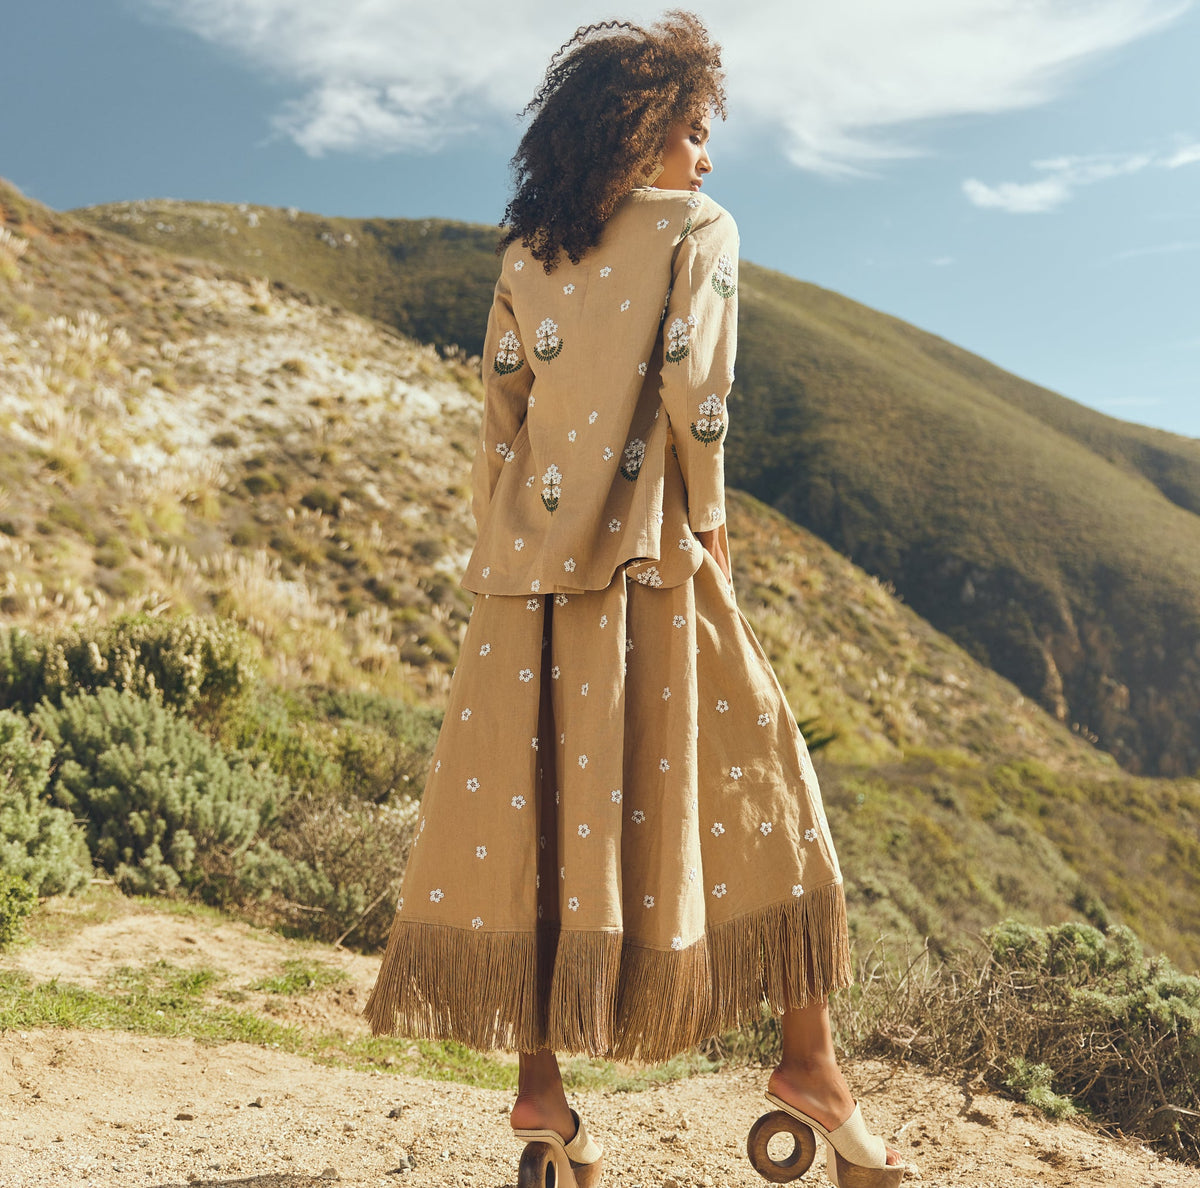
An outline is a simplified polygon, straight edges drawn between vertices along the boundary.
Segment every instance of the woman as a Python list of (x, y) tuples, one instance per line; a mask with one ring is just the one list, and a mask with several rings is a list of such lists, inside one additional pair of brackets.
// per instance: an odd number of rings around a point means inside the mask
[(733, 599), (725, 519), (723, 444), (736, 341), (738, 232), (732, 216), (703, 193), (711, 112), (725, 116), (720, 54), (695, 16), (676, 10), (650, 29), (614, 22), (582, 28), (553, 58), (514, 162), (517, 180), (484, 348), (485, 411), (473, 475), (478, 540), (462, 583), (476, 594), (389, 943), (367, 1010), (373, 1029), (520, 1051), (519, 1091), (510, 1122), (528, 1146), (521, 1182), (539, 1183), (553, 1161), (560, 1184), (597, 1184), (601, 1153), (564, 1097), (555, 1051), (659, 1061), (758, 1016), (763, 996), (783, 1019), (783, 1058), (768, 1082), (769, 1097), (797, 1133), (815, 1127), (850, 1159), (874, 1186), (899, 1182), (899, 1158), (866, 1130), (835, 1060), (825, 999), (851, 979), (842, 881), (808, 751), (766, 657)]

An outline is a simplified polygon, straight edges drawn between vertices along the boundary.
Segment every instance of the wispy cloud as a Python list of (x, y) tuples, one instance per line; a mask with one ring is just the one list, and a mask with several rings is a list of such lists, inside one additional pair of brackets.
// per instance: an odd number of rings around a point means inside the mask
[(1184, 145), (1168, 153), (1101, 154), (1086, 156), (1069, 156), (1033, 161), (1031, 167), (1047, 175), (1032, 182), (1006, 182), (990, 185), (974, 178), (965, 179), (961, 187), (969, 200), (979, 207), (1003, 210), (1008, 213), (1039, 213), (1054, 209), (1070, 200), (1077, 189), (1120, 176), (1138, 173), (1148, 168), (1177, 168), (1200, 161), (1200, 143)]
[[(768, 128), (795, 166), (824, 174), (866, 174), (885, 161), (924, 153), (909, 137), (920, 122), (940, 117), (1001, 112), (1045, 103), (1068, 87), (1074, 72), (1098, 56), (1164, 27), (1189, 8), (1193, 0), (909, 0), (901, 5), (892, 0), (710, 0), (703, 15), (724, 48), (735, 120)], [(493, 0), (432, 2), (357, 0), (133, 0), (297, 87), (298, 94), (271, 117), (275, 129), (315, 157), (333, 151), (436, 150), (449, 140), (516, 113), (531, 95), (554, 48), (598, 14), (593, 1), (512, 0), (499, 10)], [(625, 7), (632, 19), (651, 20), (667, 5), (634, 0)]]
[(1200, 250), (1200, 239), (1190, 241), (1175, 241), (1167, 243), (1128, 249), (1114, 254), (1111, 259), (1116, 261), (1152, 255), (1175, 254)]

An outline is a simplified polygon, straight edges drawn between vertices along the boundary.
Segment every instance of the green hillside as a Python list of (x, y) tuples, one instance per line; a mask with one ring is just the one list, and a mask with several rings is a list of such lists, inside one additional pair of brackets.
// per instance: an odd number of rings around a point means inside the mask
[[(729, 448), (728, 479), (808, 527), (863, 568), (893, 583), (900, 598), (1066, 723), (1110, 752), (1129, 770), (1163, 775), (1194, 774), (1200, 765), (1200, 441), (1112, 419), (1013, 375), (928, 333), (818, 287), (745, 262), (741, 276), (742, 325)], [(438, 221), (338, 220), (278, 210), (135, 201), (76, 212), (95, 224), (147, 242), (257, 270), (410, 332), (427, 342), (478, 352), (495, 272), (494, 229)]]
[[(260, 713), (288, 716), (320, 702), (320, 689), (355, 690), (440, 708), (471, 602), (456, 583), (472, 539), (467, 492), (480, 406), (475, 372), (368, 319), (328, 307), (290, 286), (130, 241), (39, 206), (0, 183), (0, 209), (6, 230), (0, 298), (0, 624), (44, 631), (139, 610), (218, 614), (237, 623), (257, 642), (266, 685)], [(730, 491), (731, 532), (738, 597), (811, 739), (832, 738), (815, 755), (845, 871), (856, 931), (867, 940), (882, 930), (944, 946), (1008, 914), (1042, 923), (1077, 917), (1122, 919), (1189, 969), (1200, 963), (1200, 784), (1193, 780), (1134, 777), (925, 620), (907, 603), (817, 537), (746, 493)], [(265, 717), (258, 728), (289, 742), (284, 769), (303, 786), (305, 749), (315, 737), (345, 748), (337, 721), (314, 721), (311, 708), (291, 727)]]

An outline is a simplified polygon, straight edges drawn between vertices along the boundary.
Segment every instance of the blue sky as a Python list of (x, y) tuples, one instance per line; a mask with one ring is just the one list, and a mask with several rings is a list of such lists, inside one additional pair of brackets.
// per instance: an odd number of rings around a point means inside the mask
[[(1025, 377), (1117, 417), (1200, 438), (1200, 17), (1196, 0), (720, 0), (695, 5), (725, 49), (731, 116), (714, 127), (709, 192), (738, 218), (746, 258), (827, 287), (920, 326)], [(516, 113), (531, 94), (551, 52), (581, 23), (611, 15), (609, 7), (535, 0), (425, 3), (331, 0), (39, 0), (5, 12), (6, 63), (0, 75), (0, 175), (55, 209), (142, 197), (262, 203), (351, 216), (448, 217), (495, 223), (507, 198), (507, 163), (521, 132)], [(651, 20), (661, 7), (633, 2), (616, 11)]]

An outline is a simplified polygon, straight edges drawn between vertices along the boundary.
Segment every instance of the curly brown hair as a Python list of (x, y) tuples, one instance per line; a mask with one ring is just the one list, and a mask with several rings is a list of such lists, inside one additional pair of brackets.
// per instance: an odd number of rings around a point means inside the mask
[(712, 112), (725, 119), (725, 92), (719, 49), (695, 14), (676, 8), (648, 29), (628, 22), (608, 21), (582, 27), (553, 55), (542, 85), (522, 113), (536, 112), (511, 162), (516, 191), (501, 220), (508, 229), (497, 248), (500, 253), (515, 240), (523, 241), (549, 274), (563, 251), (574, 264), (598, 242), (603, 225), (623, 196), (652, 170), (672, 124)]

